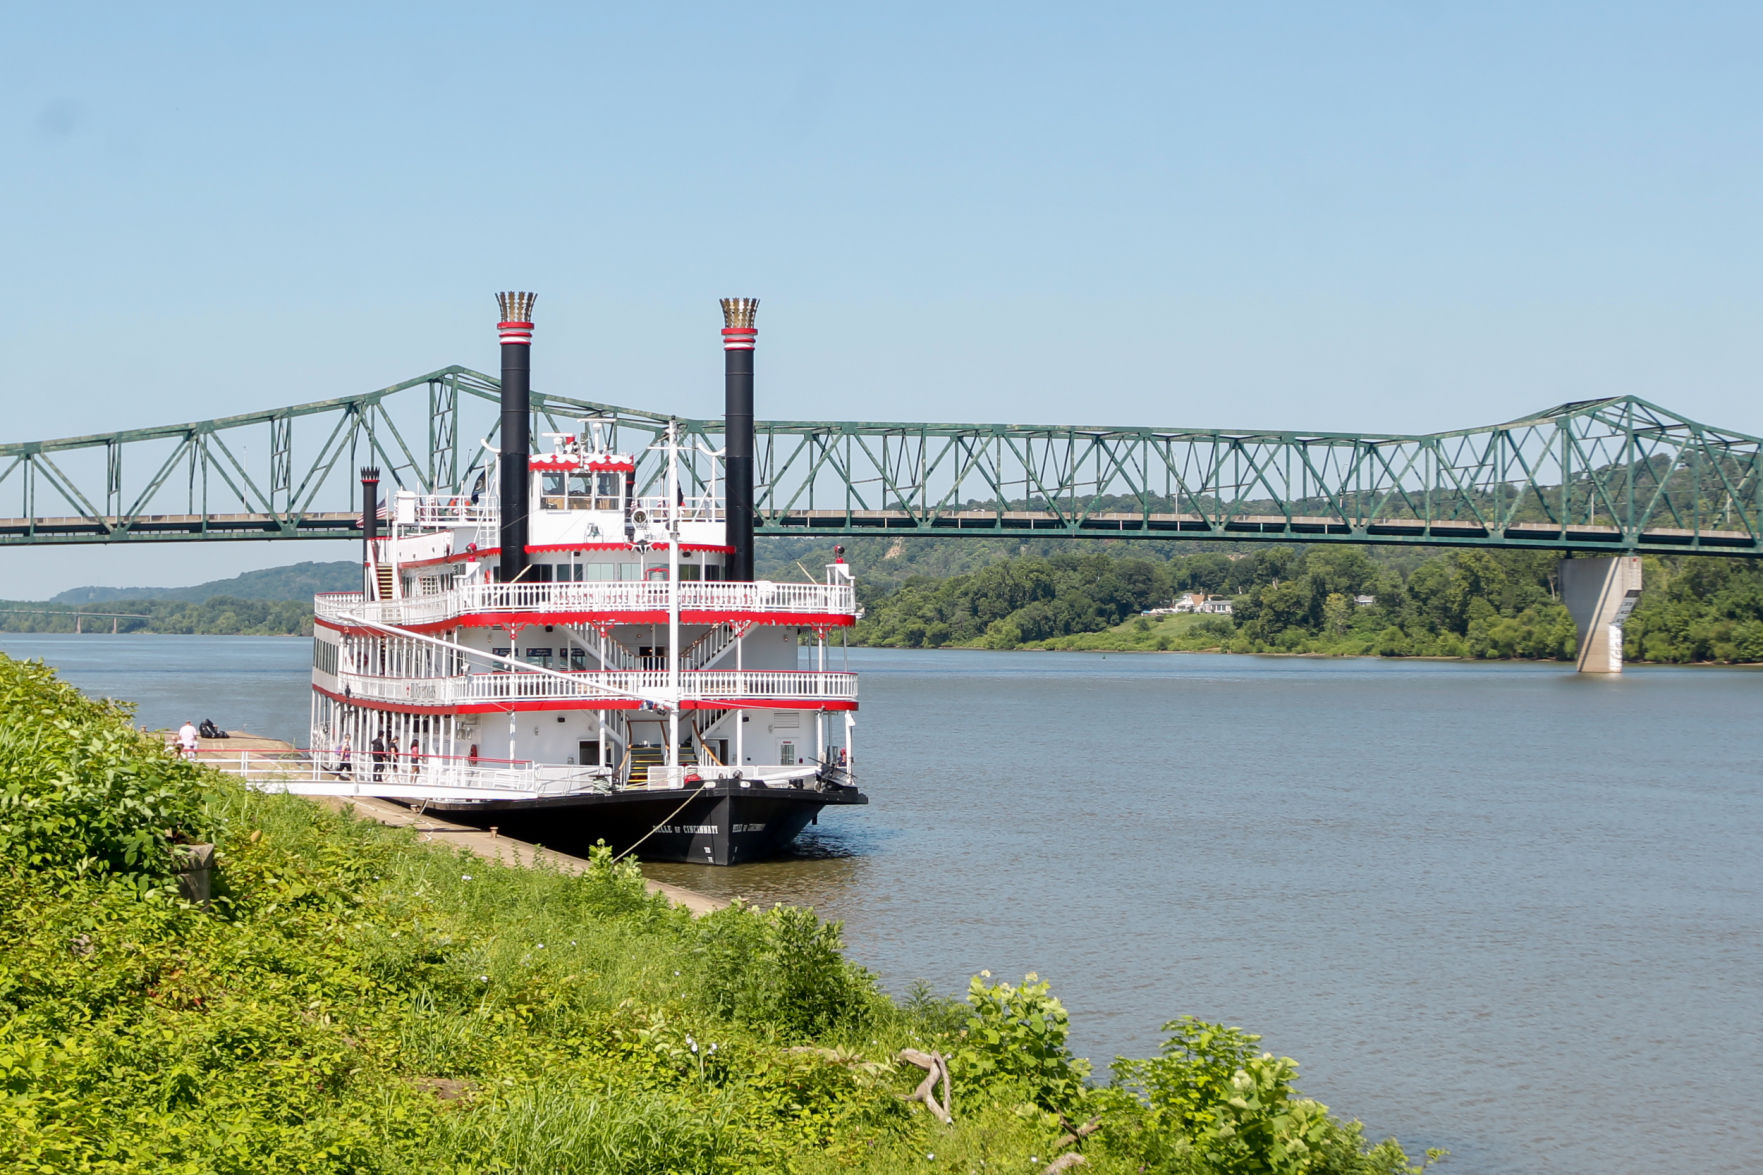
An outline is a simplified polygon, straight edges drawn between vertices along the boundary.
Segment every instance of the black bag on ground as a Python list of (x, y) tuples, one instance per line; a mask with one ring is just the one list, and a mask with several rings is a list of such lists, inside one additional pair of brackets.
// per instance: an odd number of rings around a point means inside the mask
[(198, 730), (200, 737), (207, 739), (223, 739), (228, 737), (228, 733), (215, 725), (212, 720), (205, 718), (200, 724)]

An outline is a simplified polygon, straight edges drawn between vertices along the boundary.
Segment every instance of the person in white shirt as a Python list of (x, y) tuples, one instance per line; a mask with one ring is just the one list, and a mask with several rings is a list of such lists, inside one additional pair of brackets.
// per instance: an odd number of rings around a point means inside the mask
[(196, 759), (199, 747), (199, 736), (197, 728), (192, 721), (187, 720), (178, 732), (178, 741), (186, 759)]

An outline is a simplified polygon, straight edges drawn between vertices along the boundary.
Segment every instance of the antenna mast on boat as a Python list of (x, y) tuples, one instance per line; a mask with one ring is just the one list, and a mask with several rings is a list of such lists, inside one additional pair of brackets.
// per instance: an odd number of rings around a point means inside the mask
[(681, 609), (680, 558), (680, 514), (678, 421), (670, 418), (666, 431), (667, 472), (665, 509), (668, 522), (668, 604), (667, 693), (669, 709), (669, 741), (667, 761), (670, 770), (679, 768), (679, 716), (682, 699), (680, 668), (680, 615)]

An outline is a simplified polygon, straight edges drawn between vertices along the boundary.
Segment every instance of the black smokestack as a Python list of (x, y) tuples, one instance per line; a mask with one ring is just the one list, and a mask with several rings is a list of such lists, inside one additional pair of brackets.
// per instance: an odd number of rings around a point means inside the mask
[(506, 583), (518, 580), (527, 567), (528, 519), (530, 472), (530, 348), (533, 328), (531, 318), (536, 294), (525, 292), (503, 292), (496, 295), (502, 319), (498, 324), (501, 360), (499, 581)]
[(750, 583), (754, 577), (754, 454), (753, 355), (757, 333), (755, 323), (758, 299), (721, 299), (725, 326), (722, 332), (725, 355), (725, 433), (726, 543), (733, 548), (728, 567), (728, 579)]
[(377, 538), (379, 468), (370, 466), (360, 468), (360, 479), (362, 491), (362, 525), (364, 537), (364, 598), (372, 599), (375, 579), (372, 569), (376, 561), (374, 548)]

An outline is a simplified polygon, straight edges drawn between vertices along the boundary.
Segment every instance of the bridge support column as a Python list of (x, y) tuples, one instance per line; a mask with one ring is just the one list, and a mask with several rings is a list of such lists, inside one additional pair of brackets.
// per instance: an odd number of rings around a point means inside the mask
[(1622, 626), (1638, 600), (1642, 587), (1642, 566), (1638, 555), (1608, 558), (1562, 560), (1558, 566), (1562, 597), (1578, 629), (1578, 673), (1621, 673), (1623, 661)]

